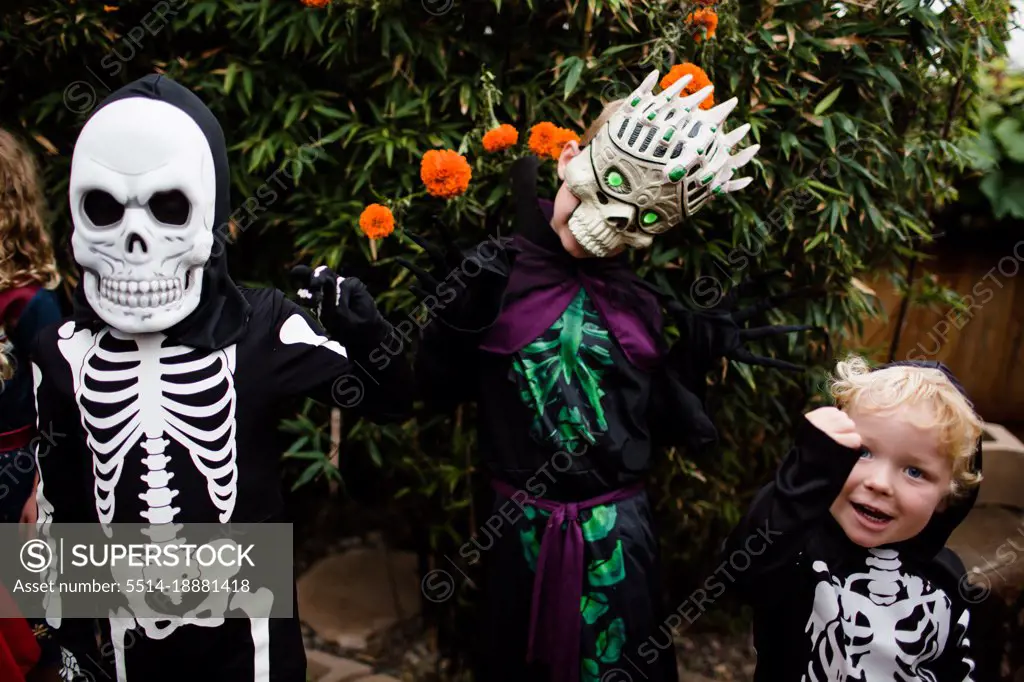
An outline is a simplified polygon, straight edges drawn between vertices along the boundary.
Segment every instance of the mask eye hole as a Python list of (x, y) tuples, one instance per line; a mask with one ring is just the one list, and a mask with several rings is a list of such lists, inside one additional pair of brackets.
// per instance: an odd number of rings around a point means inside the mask
[(95, 227), (108, 227), (119, 223), (123, 217), (126, 208), (110, 194), (102, 190), (91, 190), (84, 195), (82, 208), (86, 216)]
[(188, 223), (191, 210), (190, 201), (179, 189), (156, 193), (151, 197), (148, 204), (150, 212), (156, 220), (167, 225), (182, 226)]
[(649, 234), (660, 234), (666, 231), (670, 226), (662, 215), (655, 211), (647, 209), (641, 212), (638, 220), (640, 229)]
[(604, 178), (605, 184), (610, 190), (617, 193), (626, 194), (630, 192), (630, 186), (629, 182), (621, 172), (615, 168), (609, 169)]
[(607, 204), (609, 200), (606, 194), (602, 192), (598, 191), (596, 195), (598, 200), (602, 204)]

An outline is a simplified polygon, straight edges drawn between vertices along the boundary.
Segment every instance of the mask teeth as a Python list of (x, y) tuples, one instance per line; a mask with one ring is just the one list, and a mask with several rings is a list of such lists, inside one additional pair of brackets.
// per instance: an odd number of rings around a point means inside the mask
[(176, 302), (181, 299), (183, 290), (182, 282), (176, 278), (158, 278), (142, 280), (100, 278), (99, 292), (102, 299), (117, 305), (133, 308), (148, 308), (159, 307)]
[(587, 252), (596, 257), (601, 258), (607, 257), (611, 250), (609, 246), (605, 244), (603, 240), (600, 240), (595, 237), (595, 230), (587, 231), (582, 229), (578, 222), (570, 221), (570, 230), (577, 241)]

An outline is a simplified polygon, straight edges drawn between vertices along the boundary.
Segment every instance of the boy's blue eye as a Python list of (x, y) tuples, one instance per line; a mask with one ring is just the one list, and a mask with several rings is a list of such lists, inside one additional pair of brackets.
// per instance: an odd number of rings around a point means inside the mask
[(862, 447), (860, 450), (860, 457), (863, 458), (867, 458), (871, 456), (871, 452), (866, 447)]
[(924, 472), (916, 467), (907, 467), (907, 474), (912, 478), (918, 479), (924, 477)]

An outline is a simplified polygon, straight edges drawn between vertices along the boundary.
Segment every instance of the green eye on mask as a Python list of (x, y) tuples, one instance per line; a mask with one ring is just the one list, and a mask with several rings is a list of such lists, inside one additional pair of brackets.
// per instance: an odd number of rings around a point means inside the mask
[(618, 171), (612, 171), (607, 174), (606, 180), (609, 186), (616, 189), (622, 186), (625, 182), (623, 177)]
[(656, 212), (650, 211), (645, 211), (642, 216), (641, 221), (644, 226), (650, 226), (655, 224), (659, 221), (660, 217)]

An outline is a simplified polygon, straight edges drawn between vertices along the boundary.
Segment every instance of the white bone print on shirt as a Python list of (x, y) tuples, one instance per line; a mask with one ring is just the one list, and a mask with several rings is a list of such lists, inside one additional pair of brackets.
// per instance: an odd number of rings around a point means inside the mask
[[(952, 604), (948, 595), (920, 577), (903, 573), (898, 551), (887, 549), (872, 549), (866, 560), (866, 572), (854, 573), (843, 579), (833, 576), (825, 562), (815, 561), (812, 568), (821, 578), (816, 587), (813, 609), (805, 630), (812, 640), (812, 656), (802, 682), (912, 682), (936, 682), (933, 669), (946, 647), (952, 645), (951, 628)], [(958, 624), (963, 630), (957, 643), (963, 646), (966, 636), (966, 611)], [(973, 682), (969, 671), (963, 682)], [(965, 660), (969, 670), (973, 670), (973, 662)]]

